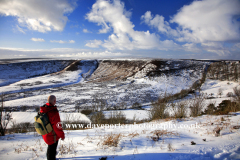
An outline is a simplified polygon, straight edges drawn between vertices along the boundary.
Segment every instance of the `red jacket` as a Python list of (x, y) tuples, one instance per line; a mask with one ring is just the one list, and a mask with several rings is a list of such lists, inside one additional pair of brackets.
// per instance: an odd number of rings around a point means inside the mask
[(52, 132), (42, 136), (45, 142), (49, 145), (51, 145), (60, 139), (60, 138), (64, 140), (65, 136), (63, 131), (62, 129), (60, 117), (56, 106), (52, 106), (51, 104), (47, 103), (44, 106), (40, 107), (40, 111), (41, 113), (45, 113), (47, 112), (48, 117), (53, 129), (55, 132), (56, 133)]

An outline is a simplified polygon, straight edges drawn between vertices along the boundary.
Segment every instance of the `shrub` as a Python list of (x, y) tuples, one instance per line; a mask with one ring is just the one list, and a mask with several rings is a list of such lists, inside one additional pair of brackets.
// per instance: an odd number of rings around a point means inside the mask
[(132, 105), (133, 110), (134, 109), (141, 109), (141, 105), (142, 106), (140, 103), (136, 102)]
[(240, 89), (238, 87), (234, 87), (233, 90), (235, 95), (234, 100), (238, 103), (240, 103)]
[(149, 113), (149, 118), (152, 120), (163, 119), (169, 117), (165, 111), (167, 106), (167, 103), (159, 101), (158, 102), (154, 102), (152, 103), (152, 107)]
[(214, 106), (216, 105), (212, 103), (210, 103), (205, 110), (203, 114), (213, 115), (216, 111), (218, 109)]
[(17, 123), (19, 124), (13, 123), (10, 129), (9, 128), (9, 132), (14, 133), (24, 133), (28, 132), (35, 131), (34, 124), (29, 122), (25, 122), (21, 123)]
[(127, 120), (125, 115), (120, 111), (118, 112), (112, 112), (111, 116), (107, 119), (105, 119), (105, 123), (108, 124), (120, 124), (118, 123), (122, 124), (126, 123)]
[(105, 116), (102, 111), (100, 111), (96, 113), (91, 116), (91, 121), (96, 124), (103, 124), (104, 122)]
[(27, 106), (21, 106), (20, 109), (20, 111), (25, 112), (27, 110)]
[(190, 104), (190, 108), (191, 116), (194, 117), (201, 115), (203, 106), (204, 106), (205, 96), (204, 94), (200, 94), (200, 95), (195, 97), (195, 98), (191, 100)]
[(172, 108), (174, 112), (174, 117), (177, 118), (185, 118), (187, 115), (187, 107), (186, 102), (182, 102), (184, 101), (177, 103), (177, 104), (172, 106)]
[(110, 147), (112, 146), (117, 147), (118, 144), (122, 136), (121, 134), (112, 134), (112, 133), (104, 137), (104, 139), (102, 145), (106, 145)]
[(215, 114), (221, 115), (228, 114), (230, 112), (235, 112), (240, 110), (240, 108), (239, 104), (238, 104), (235, 102), (233, 102), (229, 100), (223, 100), (218, 106), (216, 111)]
[(5, 136), (6, 129), (9, 123), (12, 118), (11, 112), (9, 111), (4, 110), (4, 96), (5, 95), (1, 94), (1, 101), (2, 105), (0, 109), (0, 136)]

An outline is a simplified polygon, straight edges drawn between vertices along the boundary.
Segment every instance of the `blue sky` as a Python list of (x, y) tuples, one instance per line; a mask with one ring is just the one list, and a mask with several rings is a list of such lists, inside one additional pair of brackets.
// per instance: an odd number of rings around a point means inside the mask
[(198, 1), (186, 0), (91, 0), (0, 0), (0, 53), (1, 59), (14, 58), (80, 58), (91, 58), (142, 57), (185, 59), (191, 58), (200, 59), (240, 59), (240, 0), (200, 0)]

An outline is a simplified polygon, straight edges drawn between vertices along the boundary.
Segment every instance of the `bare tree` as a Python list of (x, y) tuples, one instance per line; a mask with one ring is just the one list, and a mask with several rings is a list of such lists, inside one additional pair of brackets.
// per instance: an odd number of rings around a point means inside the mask
[(182, 102), (172, 103), (171, 104), (173, 112), (174, 115), (172, 115), (176, 118), (185, 118), (187, 115), (187, 102), (185, 101), (180, 101)]
[(0, 136), (5, 136), (5, 134), (7, 126), (12, 118), (11, 112), (9, 111), (5, 111), (4, 108), (4, 96), (5, 95), (1, 94), (1, 101), (2, 105), (0, 111), (1, 109), (0, 116), (0, 134), (1, 134)]
[(156, 101), (158, 102), (152, 102), (152, 107), (149, 113), (149, 117), (151, 120), (162, 119), (166, 118), (168, 117), (165, 111), (167, 107), (167, 103), (166, 102), (162, 102)]
[(201, 114), (205, 101), (205, 95), (203, 94), (199, 94), (201, 95), (195, 96), (195, 98), (190, 102), (190, 106), (191, 116), (195, 117)]

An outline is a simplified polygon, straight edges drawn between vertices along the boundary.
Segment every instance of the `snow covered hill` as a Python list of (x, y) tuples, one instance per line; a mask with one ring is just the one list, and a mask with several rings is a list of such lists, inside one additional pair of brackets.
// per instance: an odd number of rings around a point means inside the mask
[[(46, 60), (42, 61), (38, 61), (22, 62), (12, 63), (0, 64), (0, 86), (4, 86), (15, 82), (33, 77), (37, 77), (43, 75), (54, 73), (62, 70), (69, 65), (69, 64), (73, 62), (70, 60)], [(24, 85), (25, 84), (21, 85), (24, 86)]]
[(93, 101), (96, 99), (103, 99), (109, 108), (114, 107), (114, 106), (124, 102), (124, 105), (129, 106), (133, 105), (136, 102), (145, 104), (155, 100), (160, 96), (166, 93), (171, 94), (179, 93), (183, 89), (188, 89), (197, 81), (202, 78), (204, 71), (210, 63), (209, 62), (189, 60), (151, 60), (147, 59), (145, 60), (99, 60), (101, 61), (88, 60), (76, 62), (62, 71), (55, 74), (52, 74), (25, 79), (0, 88), (2, 92), (7, 93), (5, 96), (5, 106), (11, 107), (26, 106), (41, 106), (48, 94), (55, 94), (58, 98), (59, 105), (65, 110), (73, 111), (75, 106), (79, 104), (84, 104), (81, 106), (86, 107), (91, 106)]

